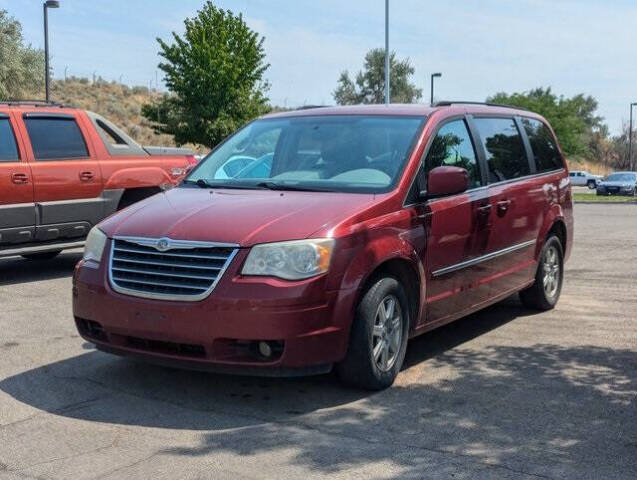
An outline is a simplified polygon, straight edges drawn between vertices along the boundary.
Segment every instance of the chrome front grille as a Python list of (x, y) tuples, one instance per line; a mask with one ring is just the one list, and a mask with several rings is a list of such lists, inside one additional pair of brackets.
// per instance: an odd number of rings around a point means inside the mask
[(211, 293), (238, 250), (238, 245), (168, 239), (166, 238), (157, 239), (138, 237), (117, 237), (113, 240), (110, 258), (109, 277), (112, 288), (117, 292), (140, 297), (167, 300), (195, 301), (203, 299)]

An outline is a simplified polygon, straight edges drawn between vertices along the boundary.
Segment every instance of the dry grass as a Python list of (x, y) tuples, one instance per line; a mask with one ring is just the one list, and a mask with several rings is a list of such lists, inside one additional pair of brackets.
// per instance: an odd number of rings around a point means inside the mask
[[(109, 119), (142, 145), (175, 146), (173, 136), (162, 134), (158, 134), (153, 131), (150, 122), (141, 115), (142, 105), (161, 95), (155, 91), (151, 91), (146, 87), (132, 87), (114, 82), (99, 80), (94, 83), (85, 78), (78, 78), (72, 77), (66, 80), (53, 80), (51, 97), (53, 101), (92, 111)], [(204, 148), (187, 145), (200, 153), (208, 150)]]
[(605, 176), (613, 172), (615, 170), (608, 166), (601, 163), (595, 163), (590, 161), (575, 157), (576, 158), (568, 158), (567, 161), (569, 170), (580, 170), (587, 171), (595, 175), (600, 175)]

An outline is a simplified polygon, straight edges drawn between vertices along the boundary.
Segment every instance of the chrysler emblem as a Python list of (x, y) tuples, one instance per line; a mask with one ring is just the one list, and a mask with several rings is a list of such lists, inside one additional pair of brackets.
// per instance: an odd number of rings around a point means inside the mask
[(170, 239), (166, 238), (162, 238), (157, 241), (157, 243), (155, 247), (158, 251), (164, 252), (170, 249), (171, 247), (170, 243)]

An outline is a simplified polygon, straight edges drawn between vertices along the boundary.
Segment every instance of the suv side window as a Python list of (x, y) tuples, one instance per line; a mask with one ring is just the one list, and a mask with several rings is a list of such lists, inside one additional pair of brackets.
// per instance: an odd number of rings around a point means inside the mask
[(429, 148), (425, 162), (425, 174), (428, 174), (433, 168), (441, 166), (455, 166), (463, 168), (469, 172), (469, 189), (481, 186), (481, 179), (480, 170), (476, 158), (474, 147), (466, 125), (464, 119), (459, 119), (444, 124), (438, 131)]
[(522, 177), (530, 174), (530, 167), (520, 133), (513, 118), (489, 117), (477, 117), (475, 122), (486, 151), (489, 183), (493, 183)]
[(538, 173), (546, 172), (563, 168), (563, 162), (555, 140), (552, 134), (546, 125), (539, 120), (526, 118), (521, 119), (530, 142), (535, 159)]
[(0, 117), (0, 162), (7, 162), (16, 161), (19, 159), (15, 137), (10, 123), (9, 118), (4, 118)]
[(36, 160), (49, 160), (62, 159), (85, 158), (89, 157), (85, 141), (81, 132), (74, 118), (58, 117), (44, 117), (25, 118), (25, 123), (27, 128), (34, 154)]

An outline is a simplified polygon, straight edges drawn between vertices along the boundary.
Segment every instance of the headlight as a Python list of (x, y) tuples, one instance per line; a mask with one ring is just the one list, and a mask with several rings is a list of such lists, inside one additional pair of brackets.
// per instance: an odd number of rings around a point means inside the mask
[(313, 239), (256, 245), (251, 249), (242, 271), (243, 275), (271, 276), (291, 280), (297, 280), (312, 277), (328, 271), (334, 244), (334, 239)]
[(102, 256), (107, 240), (107, 236), (100, 230), (96, 227), (93, 227), (90, 231), (86, 239), (84, 253), (83, 257), (84, 261), (92, 261), (98, 263), (101, 261)]

